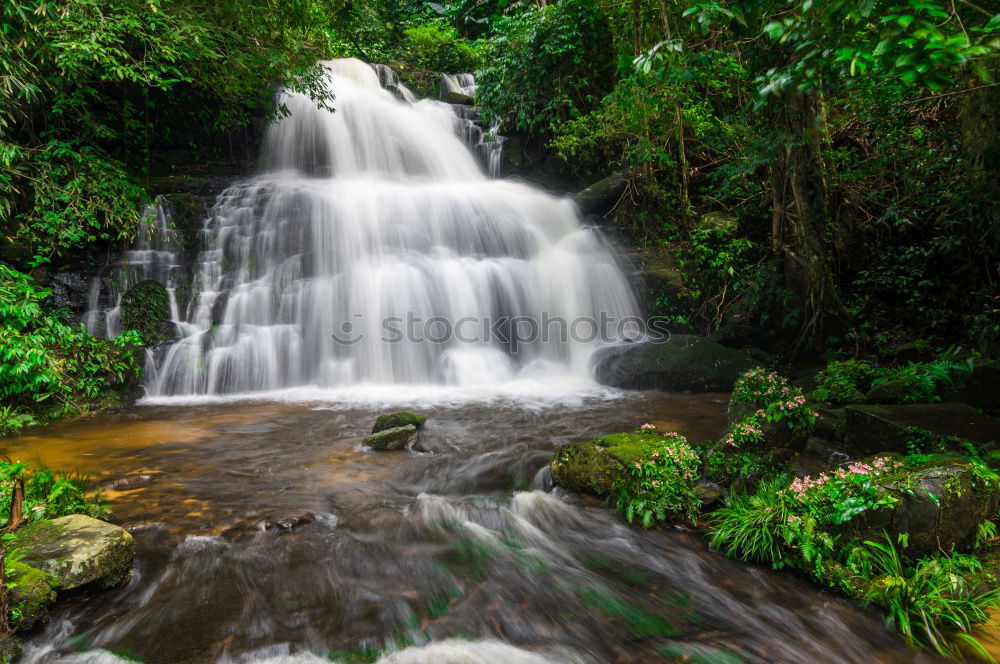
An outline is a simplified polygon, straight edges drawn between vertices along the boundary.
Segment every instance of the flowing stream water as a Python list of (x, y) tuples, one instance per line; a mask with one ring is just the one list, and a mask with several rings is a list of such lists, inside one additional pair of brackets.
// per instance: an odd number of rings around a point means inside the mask
[[(23, 662), (110, 663), (137, 659), (148, 663), (365, 661), (362, 650), (396, 663), (695, 662), (890, 662), (921, 660), (871, 614), (794, 578), (727, 560), (685, 529), (643, 531), (598, 501), (552, 488), (546, 471), (553, 449), (561, 443), (634, 428), (648, 420), (700, 442), (723, 434), (727, 395), (627, 394), (594, 386), (587, 363), (599, 339), (525, 339), (516, 350), (498, 338), (381, 341), (384, 320), (408, 315), (448, 322), (553, 315), (565, 320), (634, 317), (640, 312), (613, 248), (581, 223), (572, 203), (523, 184), (490, 178), (493, 153), (475, 155), (484, 138), (468, 131), (471, 112), (412, 96), (390, 70), (348, 60), (328, 63), (336, 110), (333, 114), (300, 95), (284, 94), (290, 115), (270, 129), (263, 151), (263, 172), (224, 191), (203, 224), (203, 247), (193, 266), (183, 266), (163, 208), (152, 207), (144, 234), (122, 265), (132, 271), (109, 293), (97, 282), (88, 326), (110, 334), (117, 330), (117, 298), (129, 282), (154, 276), (167, 284), (179, 340), (149, 357), (145, 400), (138, 407), (54, 426), (4, 442), (3, 454), (93, 475), (137, 544), (136, 569), (125, 586), (103, 594), (80, 593), (60, 602), (47, 626), (28, 641)], [(417, 445), (406, 451), (376, 454), (361, 444), (378, 413), (406, 407), (430, 417)], [(447, 78), (442, 90), (470, 91), (473, 79)]]
[(921, 660), (872, 614), (784, 574), (737, 563), (708, 550), (702, 538), (682, 530), (641, 530), (598, 501), (550, 488), (545, 471), (554, 446), (575, 439), (632, 428), (647, 420), (696, 440), (719, 436), (725, 426), (726, 395), (593, 394), (544, 401), (499, 399), (479, 402), (407, 401), (429, 416), (418, 450), (376, 454), (361, 445), (376, 413), (401, 403), (313, 403), (246, 401), (144, 407), (53, 426), (9, 442), (3, 453), (91, 473), (104, 486), (118, 520), (136, 536), (136, 570), (124, 588), (62, 600), (44, 631), (29, 641), (23, 661), (113, 664), (137, 658), (146, 663), (244, 662), (312, 662), (353, 650), (388, 650), (383, 662), (435, 664), (517, 664), (675, 661), (664, 653), (714, 655), (699, 662), (905, 662)]

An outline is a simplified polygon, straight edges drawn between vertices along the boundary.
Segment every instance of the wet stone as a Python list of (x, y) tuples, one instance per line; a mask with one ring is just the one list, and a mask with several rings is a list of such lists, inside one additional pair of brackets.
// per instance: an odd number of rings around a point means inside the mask
[(395, 413), (380, 415), (375, 420), (371, 433), (374, 434), (391, 429), (411, 425), (419, 429), (423, 428), (427, 418), (407, 411), (400, 411)]
[(142, 474), (121, 478), (112, 482), (105, 487), (115, 491), (128, 491), (147, 487), (153, 484), (155, 481), (152, 475), (146, 474)]
[(92, 583), (107, 588), (114, 586), (126, 577), (132, 566), (135, 544), (131, 534), (122, 528), (84, 515), (77, 514), (28, 524), (17, 531), (10, 548), (23, 552), (22, 563), (55, 576), (55, 585), (63, 591)]
[(376, 450), (382, 451), (397, 450), (404, 448), (417, 437), (417, 428), (412, 423), (404, 426), (400, 426), (384, 430), (369, 436), (364, 439), (364, 444)]

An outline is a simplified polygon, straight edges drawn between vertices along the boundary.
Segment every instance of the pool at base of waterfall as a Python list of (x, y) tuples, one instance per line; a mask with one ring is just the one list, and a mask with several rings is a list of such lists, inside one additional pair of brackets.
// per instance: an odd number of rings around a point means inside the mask
[[(719, 437), (725, 426), (726, 394), (688, 395), (581, 391), (544, 402), (515, 395), (476, 398), (414, 393), (407, 404), (405, 385), (397, 393), (345, 401), (298, 398), (215, 401), (149, 405), (62, 423), (3, 442), (2, 454), (89, 474), (102, 486), (118, 521), (134, 535), (137, 546), (135, 569), (127, 584), (108, 592), (75, 594), (57, 603), (46, 626), (27, 640), (22, 662), (186, 664), (200, 662), (379, 662), (399, 664), (510, 664), (634, 662), (910, 662), (926, 657), (910, 650), (872, 614), (792, 577), (725, 559), (687, 528), (642, 530), (599, 501), (551, 487), (546, 471), (554, 447), (566, 442), (634, 428), (648, 421), (697, 441)], [(410, 450), (376, 453), (361, 444), (377, 416), (405, 405), (428, 419)]]

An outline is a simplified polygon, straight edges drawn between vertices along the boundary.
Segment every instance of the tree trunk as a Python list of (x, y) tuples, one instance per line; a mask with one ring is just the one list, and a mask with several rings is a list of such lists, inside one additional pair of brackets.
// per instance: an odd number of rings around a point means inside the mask
[(822, 127), (817, 98), (792, 91), (785, 96), (783, 105), (779, 110), (779, 124), (786, 132), (786, 141), (773, 173), (772, 246), (782, 259), (785, 284), (799, 299), (805, 313), (798, 343), (822, 343), (830, 334), (842, 334), (847, 328), (847, 316), (836, 285), (826, 239), (830, 228), (825, 171), (822, 156)]

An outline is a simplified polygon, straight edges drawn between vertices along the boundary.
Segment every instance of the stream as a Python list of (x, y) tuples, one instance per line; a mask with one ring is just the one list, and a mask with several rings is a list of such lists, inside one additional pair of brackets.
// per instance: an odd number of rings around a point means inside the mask
[(137, 538), (136, 570), (127, 585), (104, 594), (80, 594), (58, 603), (46, 628), (28, 641), (22, 661), (81, 663), (314, 662), (385, 650), (382, 661), (404, 663), (662, 662), (906, 662), (931, 660), (910, 650), (871, 613), (787, 575), (730, 561), (686, 529), (644, 531), (597, 501), (551, 488), (545, 472), (554, 446), (571, 440), (633, 428), (646, 420), (696, 441), (720, 435), (725, 427), (726, 394), (619, 393), (594, 390), (472, 400), (437, 392), (405, 402), (429, 417), (416, 450), (376, 454), (360, 445), (376, 414), (398, 405), (403, 395), (375, 394), (318, 403), (291, 392), (280, 399), (150, 400), (152, 404), (55, 425), (5, 442), (4, 454), (90, 474), (105, 491), (117, 520)]

